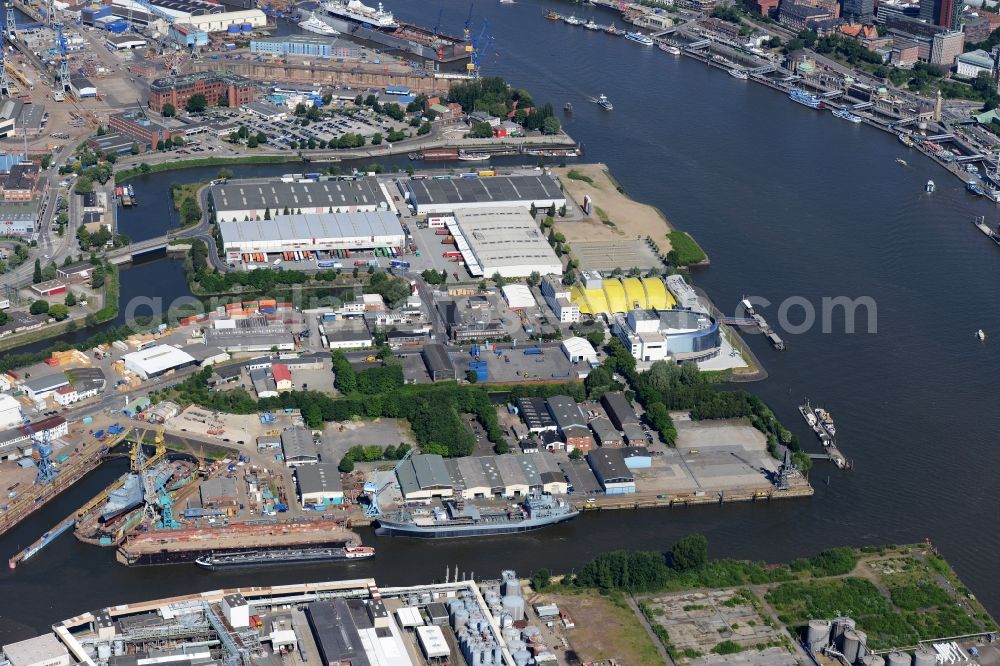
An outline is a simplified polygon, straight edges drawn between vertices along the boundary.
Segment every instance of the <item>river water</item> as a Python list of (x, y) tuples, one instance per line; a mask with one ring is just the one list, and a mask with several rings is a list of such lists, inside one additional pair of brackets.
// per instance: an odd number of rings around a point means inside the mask
[[(996, 469), (998, 462), (995, 378), (1000, 352), (992, 337), (982, 344), (972, 337), (977, 328), (1000, 337), (1000, 284), (994, 279), (999, 253), (969, 222), (976, 213), (997, 224), (993, 206), (967, 196), (961, 184), (887, 135), (794, 105), (777, 93), (691, 61), (608, 36), (542, 20), (542, 5), (525, 1), (515, 5), (475, 6), (489, 17), (499, 53), (486, 59), (487, 67), (559, 108), (570, 100), (577, 111), (566, 123), (569, 132), (586, 146), (586, 160), (605, 162), (632, 197), (660, 207), (675, 225), (692, 233), (711, 256), (712, 266), (693, 275), (724, 311), (732, 311), (743, 294), (764, 297), (775, 303), (763, 313), (776, 323), (778, 303), (797, 296), (819, 310), (822, 297), (870, 297), (877, 306), (877, 333), (844, 333), (843, 317), (834, 317), (830, 334), (817, 325), (800, 335), (782, 331), (788, 351), (774, 353), (758, 335), (747, 339), (771, 375), (752, 386), (813, 451), (819, 449), (795, 410), (804, 395), (834, 411), (842, 447), (857, 469), (844, 473), (818, 462), (813, 474), (816, 496), (802, 501), (589, 515), (547, 531), (508, 539), (462, 543), (377, 539), (378, 556), (369, 562), (237, 575), (210, 575), (192, 567), (126, 569), (114, 563), (114, 553), (79, 544), (67, 535), (13, 572), (0, 571), (4, 599), (17, 599), (0, 610), (0, 642), (32, 634), (57, 619), (110, 604), (238, 584), (276, 583), (371, 575), (388, 586), (442, 578), (447, 565), (480, 575), (495, 575), (500, 568), (573, 570), (598, 552), (616, 548), (665, 549), (684, 534), (705, 533), (713, 555), (783, 561), (833, 546), (933, 540), (991, 612), (1000, 614), (1000, 582), (994, 574), (1000, 538), (989, 526), (997, 516)], [(0, 541), (0, 554), (10, 555), (66, 515), (123, 469), (112, 462)], [(205, 176), (193, 170), (135, 180), (141, 206), (123, 217), (123, 231), (137, 240), (163, 232), (142, 210), (165, 210), (168, 184)], [(432, 26), (442, 6), (446, 28), (460, 30), (469, 5), (452, 0), (390, 6), (403, 18)], [(169, 290), (175, 264), (164, 259), (124, 274), (148, 276), (140, 284)], [(607, 22), (609, 14), (553, 2), (546, 6)], [(606, 93), (616, 106), (609, 114), (587, 100)], [(241, 170), (240, 174), (295, 170), (287, 164)], [(937, 179), (937, 193), (922, 192), (927, 178)], [(906, 157), (909, 167), (895, 165), (895, 157)]]

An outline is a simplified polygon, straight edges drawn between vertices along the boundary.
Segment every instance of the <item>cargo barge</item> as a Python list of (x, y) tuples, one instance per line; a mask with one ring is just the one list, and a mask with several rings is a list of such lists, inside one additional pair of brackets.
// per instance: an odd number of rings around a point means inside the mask
[(363, 546), (347, 546), (345, 547), (330, 547), (298, 548), (215, 552), (195, 558), (195, 564), (202, 568), (212, 571), (247, 568), (313, 564), (344, 560), (358, 560), (372, 558), (375, 554), (375, 548)]

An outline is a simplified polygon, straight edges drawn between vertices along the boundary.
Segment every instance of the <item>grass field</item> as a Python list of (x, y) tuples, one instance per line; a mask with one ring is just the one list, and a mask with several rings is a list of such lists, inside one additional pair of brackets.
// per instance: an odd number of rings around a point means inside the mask
[(576, 591), (565, 593), (560, 589), (559, 593), (544, 593), (541, 597), (567, 610), (573, 617), (576, 627), (567, 634), (571, 647), (583, 663), (612, 659), (623, 665), (635, 666), (661, 663), (660, 654), (647, 633), (623, 597), (619, 594), (604, 596), (594, 591)]
[(707, 255), (694, 239), (687, 233), (682, 231), (674, 230), (667, 234), (670, 241), (672, 252), (676, 254), (676, 265), (681, 266), (687, 266), (700, 263), (707, 259)]

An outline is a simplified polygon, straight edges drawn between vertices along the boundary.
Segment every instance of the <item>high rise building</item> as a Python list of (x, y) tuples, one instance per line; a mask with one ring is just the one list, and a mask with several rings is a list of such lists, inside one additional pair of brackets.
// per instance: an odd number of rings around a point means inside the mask
[(843, 0), (842, 16), (850, 20), (861, 23), (869, 23), (873, 21), (875, 8), (874, 5), (874, 0)]
[(962, 0), (920, 0), (920, 7), (919, 18), (928, 23), (944, 27), (950, 30), (959, 30), (961, 26), (961, 17), (963, 4)]

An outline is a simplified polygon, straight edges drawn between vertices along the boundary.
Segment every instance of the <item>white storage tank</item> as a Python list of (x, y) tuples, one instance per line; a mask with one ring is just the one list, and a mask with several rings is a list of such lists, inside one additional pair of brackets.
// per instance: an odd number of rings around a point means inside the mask
[(866, 633), (860, 630), (856, 630), (856, 634), (858, 635), (860, 643), (857, 657), (856, 660), (861, 660), (867, 653), (867, 649), (866, 645), (867, 641), (867, 637)]
[(898, 651), (892, 651), (886, 655), (886, 662), (887, 666), (910, 666), (912, 660), (909, 654)]
[(807, 644), (816, 652), (829, 645), (831, 630), (831, 624), (828, 620), (814, 619), (809, 622), (807, 630)]
[(936, 653), (928, 647), (921, 647), (914, 653), (913, 666), (936, 666), (937, 662)]
[(861, 641), (857, 632), (853, 629), (846, 629), (841, 638), (841, 651), (848, 664), (854, 664), (857, 659)]
[[(878, 655), (868, 654), (863, 658), (861, 662), (863, 666), (887, 666), (884, 658)], [(907, 666), (909, 666), (909, 661), (907, 661)]]
[(525, 616), (525, 611), (524, 607), (525, 603), (523, 598), (519, 596), (507, 596), (503, 598), (503, 608), (512, 618), (515, 621), (523, 620)]
[(454, 614), (454, 628), (457, 633), (460, 630), (465, 627), (469, 619), (469, 615), (467, 611), (463, 609), (458, 609)]

